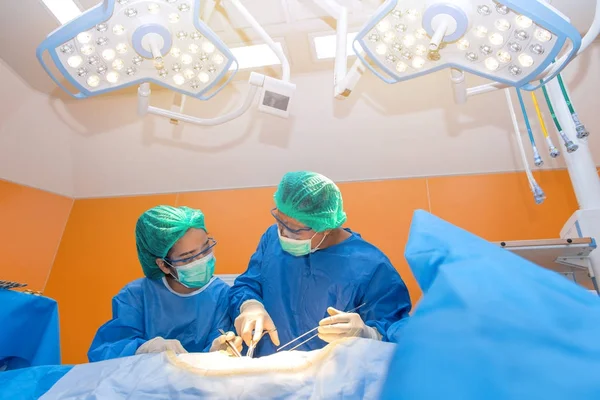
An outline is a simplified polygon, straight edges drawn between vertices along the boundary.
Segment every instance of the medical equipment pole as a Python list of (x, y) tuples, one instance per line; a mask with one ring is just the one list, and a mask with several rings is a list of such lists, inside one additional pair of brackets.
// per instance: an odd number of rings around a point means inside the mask
[[(563, 142), (561, 144), (568, 171), (580, 209), (579, 213), (585, 212), (590, 215), (595, 215), (600, 212), (600, 178), (586, 139), (577, 139), (576, 127), (567, 104), (561, 90), (560, 84), (556, 78), (546, 85), (550, 99), (554, 107), (557, 118), (565, 132), (579, 148), (576, 152), (568, 153)], [(590, 221), (580, 221), (578, 230), (581, 236), (588, 236), (600, 241), (600, 224)], [(592, 275), (596, 277), (600, 277), (600, 250), (590, 252)]]

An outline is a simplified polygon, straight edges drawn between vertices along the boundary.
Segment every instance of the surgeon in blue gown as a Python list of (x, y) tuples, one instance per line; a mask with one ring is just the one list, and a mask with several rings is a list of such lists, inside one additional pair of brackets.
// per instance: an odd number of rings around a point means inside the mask
[[(232, 321), (228, 313), (228, 285), (213, 275), (216, 261), (213, 251), (216, 241), (207, 235), (203, 212), (186, 207), (159, 206), (146, 211), (139, 219), (136, 226), (136, 242), (139, 261), (146, 277), (129, 283), (113, 299), (113, 318), (99, 329), (88, 353), (88, 358), (92, 362), (145, 353), (156, 353), (170, 350), (177, 353), (227, 350), (225, 340), (230, 340), (241, 351), (242, 340), (233, 334)], [(227, 335), (220, 335), (219, 329), (226, 331)]]
[[(387, 341), (386, 332), (392, 324), (408, 317), (411, 305), (408, 291), (402, 279), (389, 260), (381, 251), (349, 229), (341, 228), (346, 220), (341, 193), (335, 183), (320, 174), (309, 172), (293, 172), (285, 175), (280, 183), (274, 196), (276, 208), (271, 211), (276, 224), (270, 227), (262, 237), (255, 253), (251, 258), (247, 271), (238, 277), (230, 292), (230, 310), (237, 332), (247, 345), (258, 343), (254, 355), (261, 356), (273, 354), (281, 343), (285, 343), (318, 326), (318, 337), (300, 346), (298, 350), (314, 350), (324, 347), (327, 343), (346, 337), (360, 337)], [(364, 303), (363, 307), (352, 313), (345, 313)], [(261, 339), (263, 331), (269, 334), (270, 339)], [(308, 336), (294, 344), (300, 344)]]

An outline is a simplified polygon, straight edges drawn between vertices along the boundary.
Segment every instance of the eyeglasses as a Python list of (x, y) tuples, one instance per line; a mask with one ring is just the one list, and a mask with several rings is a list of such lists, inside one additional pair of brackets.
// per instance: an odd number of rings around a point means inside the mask
[(275, 219), (279, 227), (284, 229), (288, 232), (295, 235), (299, 234), (303, 232), (308, 232), (312, 231), (312, 229), (308, 227), (301, 228), (297, 229), (293, 229), (291, 228), (287, 225), (277, 216), (276, 211), (278, 211), (276, 207), (271, 210), (271, 214)]
[(202, 258), (210, 253), (215, 246), (217, 245), (217, 241), (209, 237), (205, 243), (200, 251), (189, 257), (184, 258), (180, 259), (172, 259), (165, 257), (164, 260), (168, 263), (173, 266), (176, 264), (180, 266), (184, 265), (198, 259)]

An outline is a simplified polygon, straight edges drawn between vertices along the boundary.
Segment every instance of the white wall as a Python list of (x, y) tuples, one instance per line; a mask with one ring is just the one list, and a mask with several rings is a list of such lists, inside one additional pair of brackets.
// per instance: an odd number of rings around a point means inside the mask
[[(228, 124), (212, 128), (205, 128), (189, 125), (174, 126), (164, 119), (152, 116), (141, 119), (136, 115), (136, 100), (134, 92), (79, 101), (68, 99), (50, 101), (31, 94), (22, 99), (21, 87), (12, 81), (7, 84), (15, 86), (9, 102), (4, 91), (2, 103), (14, 107), (14, 101), (34, 105), (39, 117), (31, 119), (24, 110), (9, 112), (11, 132), (32, 131), (46, 141), (32, 146), (14, 146), (0, 151), (11, 157), (11, 162), (0, 161), (3, 178), (7, 166), (36, 164), (37, 168), (13, 174), (14, 180), (58, 191), (67, 190), (69, 143), (61, 134), (67, 126), (71, 133), (73, 172), (73, 192), (76, 197), (90, 197), (274, 185), (286, 171), (297, 169), (317, 170), (339, 181), (509, 171), (522, 169), (503, 93), (499, 92), (472, 99), (462, 107), (454, 104), (447, 72), (443, 71), (434, 75), (390, 86), (369, 75), (361, 81), (350, 99), (338, 102), (331, 97), (332, 73), (328, 72), (292, 76), (298, 88), (292, 104), (292, 117), (288, 120), (252, 112)], [(600, 134), (600, 116), (597, 111), (597, 94), (600, 89), (600, 45), (596, 46), (572, 64), (565, 73), (580, 115), (594, 136)], [(229, 88), (209, 102), (189, 101), (187, 112), (206, 117), (226, 112), (237, 104), (247, 87), (243, 82)], [(168, 107), (172, 95), (165, 92), (153, 96), (152, 103)], [(600, 161), (600, 140), (593, 136), (590, 141), (596, 159)], [(546, 167), (563, 167), (563, 161), (546, 158)], [(546, 154), (539, 129), (539, 147)], [(50, 158), (61, 164), (48, 166)], [(537, 119), (531, 106), (532, 123)]]
[(0, 59), (0, 178), (69, 196), (74, 195), (73, 186), (73, 167), (71, 153), (71, 129), (61, 121), (51, 107), (55, 100), (32, 89), (25, 83)]

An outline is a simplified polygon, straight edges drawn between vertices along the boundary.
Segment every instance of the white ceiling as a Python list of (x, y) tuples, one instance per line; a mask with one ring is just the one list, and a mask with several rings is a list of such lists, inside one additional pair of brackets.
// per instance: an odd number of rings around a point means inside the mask
[[(55, 85), (41, 68), (35, 57), (35, 49), (42, 40), (59, 25), (40, 0), (19, 0), (17, 1), (3, 1), (0, 10), (0, 58), (34, 89), (46, 93), (57, 93)], [(309, 34), (332, 32), (336, 23), (324, 13), (313, 0), (243, 0), (243, 3), (274, 39), (282, 39), (290, 59), (292, 74), (305, 73), (332, 68), (332, 63), (327, 61), (316, 61), (313, 56), (309, 38)], [(258, 37), (227, 0), (223, 0), (209, 25), (228, 44), (233, 46), (248, 43), (253, 43)], [(586, 31), (591, 22), (595, 0), (554, 0), (550, 2), (569, 17), (581, 31)], [(359, 28), (380, 3), (378, 0), (343, 0), (355, 10), (350, 13), (350, 27)], [(77, 0), (82, 9), (88, 9), (98, 4), (99, 0)]]

